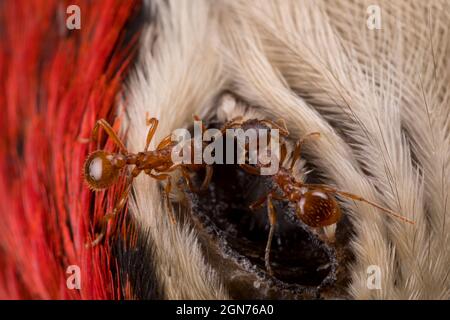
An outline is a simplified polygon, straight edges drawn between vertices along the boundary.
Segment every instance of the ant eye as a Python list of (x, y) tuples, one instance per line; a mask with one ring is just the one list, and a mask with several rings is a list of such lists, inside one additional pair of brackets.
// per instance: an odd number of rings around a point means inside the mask
[(102, 178), (103, 166), (103, 162), (101, 158), (98, 157), (93, 159), (92, 160), (89, 165), (89, 172), (90, 178), (96, 181), (100, 181)]
[(113, 184), (116, 180), (119, 174), (119, 168), (118, 168), (112, 164), (111, 159), (112, 155), (111, 154), (101, 150), (96, 151), (89, 156), (85, 164), (84, 169), (84, 177), (89, 186), (93, 189), (96, 190), (107, 188)]

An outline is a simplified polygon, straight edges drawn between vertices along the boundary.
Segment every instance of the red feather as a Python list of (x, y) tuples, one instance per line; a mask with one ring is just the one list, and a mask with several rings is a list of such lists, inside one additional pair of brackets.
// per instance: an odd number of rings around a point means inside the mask
[[(86, 156), (96, 146), (80, 143), (78, 138), (89, 136), (96, 120), (103, 117), (113, 122), (117, 99), (125, 73), (130, 63), (130, 44), (123, 38), (127, 23), (136, 13), (140, 1), (103, 0), (95, 1), (15, 0), (3, 2), (0, 6), (0, 102), (2, 112), (0, 123), (0, 299), (104, 299), (131, 298), (129, 289), (121, 290), (117, 263), (111, 254), (108, 244), (86, 249), (85, 244), (92, 238), (95, 225), (104, 214), (113, 207), (117, 192), (100, 193), (95, 196), (95, 204), (91, 205), (94, 196), (84, 183), (81, 175), (83, 162)], [(69, 4), (77, 4), (81, 10), (81, 30), (68, 30), (65, 25), (66, 9)], [(81, 270), (81, 290), (69, 290), (66, 284), (68, 265), (78, 265)]]

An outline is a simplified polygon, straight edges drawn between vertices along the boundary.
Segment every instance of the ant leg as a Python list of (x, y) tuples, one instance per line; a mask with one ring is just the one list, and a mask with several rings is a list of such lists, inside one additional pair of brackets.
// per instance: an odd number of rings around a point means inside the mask
[(200, 188), (198, 188), (194, 187), (194, 184), (189, 174), (190, 173), (186, 167), (184, 167), (184, 164), (177, 164), (173, 166), (164, 171), (165, 172), (169, 172), (173, 171), (178, 168), (181, 168), (181, 172), (184, 179), (191, 192), (198, 193), (205, 190), (208, 186), (211, 180), (213, 172), (213, 170), (212, 166), (206, 166), (206, 170), (205, 177)]
[[(97, 245), (102, 241), (106, 234), (109, 220), (111, 220), (116, 217), (117, 214), (124, 206), (128, 197), (128, 194), (130, 190), (131, 184), (129, 184), (124, 191), (118, 201), (118, 202), (114, 208), (112, 213), (109, 213), (105, 215), (102, 219), (100, 223), (102, 227), (100, 232), (96, 237), (90, 244), (91, 248)], [(89, 244), (86, 245), (89, 246)]]
[[(208, 164), (205, 168), (205, 170), (206, 170), (204, 179), (200, 187), (201, 188), (195, 188), (188, 171), (185, 167), (181, 167), (182, 176), (183, 176), (191, 192), (199, 193), (206, 190), (209, 185), (210, 182), (213, 174), (213, 167), (209, 165)], [(176, 165), (171, 168), (167, 171), (172, 171), (176, 168), (182, 166), (180, 165)]]
[(201, 190), (194, 187), (194, 185), (189, 174), (189, 171), (184, 167), (182, 167), (181, 170), (182, 175), (185, 180), (188, 187), (189, 187), (190, 191), (196, 193), (200, 193)]
[(132, 180), (142, 171), (138, 169), (134, 169), (128, 178), (125, 189), (122, 193), (114, 208), (112, 212), (107, 214), (102, 218), (101, 223), (102, 227), (101, 231), (97, 236), (94, 241), (87, 245), (93, 247), (99, 244), (102, 240), (106, 234), (109, 220), (115, 218), (118, 212), (120, 212), (125, 205), (132, 185)]
[(170, 202), (169, 194), (170, 194), (172, 188), (172, 184), (170, 175), (168, 175), (167, 180), (167, 182), (164, 189), (165, 193), (166, 203), (166, 205), (169, 211), (169, 215), (170, 219), (173, 224), (176, 224), (176, 221), (172, 206)]
[(170, 219), (173, 224), (176, 224), (176, 219), (174, 214), (172, 204), (171, 206), (169, 195), (171, 191), (172, 187), (171, 177), (169, 176), (168, 176), (166, 185), (164, 189), (165, 193), (166, 200), (166, 204), (169, 211), (169, 215)]
[(285, 143), (283, 142), (281, 145), (280, 158), (280, 162), (279, 162), (281, 166), (282, 166), (286, 158), (287, 154), (287, 148)]
[(276, 213), (272, 200), (286, 200), (282, 195), (278, 195), (276, 190), (271, 190), (269, 193), (263, 196), (249, 206), (252, 211), (263, 206), (267, 201), (267, 209), (269, 224), (270, 226), (268, 238), (265, 250), (265, 265), (266, 269), (271, 276), (273, 276), (273, 272), (270, 265), (270, 252), (277, 218)]
[(304, 184), (303, 186), (307, 187), (311, 187), (328, 192), (340, 195), (350, 199), (366, 203), (371, 205), (379, 209), (387, 214), (392, 216), (402, 221), (412, 224), (414, 224), (414, 221), (408, 219), (394, 211), (391, 210), (387, 208), (385, 208), (377, 204), (362, 197), (348, 192), (342, 191), (339, 190), (326, 185), (318, 184)]
[(156, 149), (156, 150), (160, 150), (167, 146), (172, 142), (171, 137), (171, 135), (166, 136), (162, 141), (161, 139), (161, 141), (158, 145)]
[(238, 124), (242, 123), (243, 117), (244, 116), (238, 116), (234, 118), (225, 123), (224, 127), (231, 127), (237, 124)]
[(119, 138), (110, 125), (105, 119), (101, 119), (96, 122), (96, 123), (92, 131), (91, 139), (80, 139), (83, 143), (92, 141), (97, 142), (98, 138), (99, 130), (100, 127), (104, 129), (104, 130), (107, 134), (120, 149), (124, 154), (127, 154), (128, 152), (125, 146), (121, 140)]
[(251, 165), (247, 164), (244, 163), (239, 165), (244, 171), (250, 174), (256, 175), (260, 175), (260, 169)]
[(206, 190), (209, 185), (210, 182), (213, 174), (213, 167), (209, 165), (208, 164), (205, 168), (205, 177), (201, 185), (200, 190), (202, 191)]
[(152, 118), (150, 119), (146, 119), (147, 126), (148, 125), (150, 125), (150, 127), (147, 135), (145, 149), (144, 147), (144, 151), (145, 153), (148, 149), (151, 141), (157, 128), (159, 122), (156, 118)]
[[(213, 173), (213, 167), (208, 165), (204, 167), (206, 171), (205, 176), (200, 188), (198, 189), (193, 186), (194, 185), (189, 175), (189, 174), (188, 170), (184, 167), (183, 168), (183, 164), (176, 164), (171, 167), (167, 168), (164, 168), (163, 172), (171, 172), (178, 168), (182, 167), (182, 174), (188, 186), (192, 192), (198, 193), (207, 189), (211, 180)], [(154, 175), (150, 173), (151, 177), (155, 177)]]
[(159, 173), (165, 173), (172, 172), (178, 168), (183, 166), (185, 164), (179, 163), (181, 164), (177, 164), (170, 166), (165, 165), (152, 169)]
[[(286, 127), (284, 127), (283, 126), (283, 125), (278, 124), (275, 122), (271, 120), (263, 119), (264, 120), (260, 120), (260, 122), (268, 126), (279, 130), (281, 134), (281, 135), (288, 136), (289, 134), (289, 132)], [(285, 126), (285, 124), (284, 122), (284, 126)]]
[(168, 174), (155, 174), (150, 172), (150, 169), (149, 171), (145, 171), (145, 173), (149, 175), (153, 178), (160, 181), (166, 180), (169, 176)]
[(289, 134), (289, 133), (285, 120), (283, 118), (279, 118), (277, 121), (280, 126)]
[(290, 170), (293, 170), (293, 168), (298, 159), (300, 158), (301, 148), (303, 144), (306, 140), (307, 139), (314, 137), (320, 137), (320, 133), (318, 132), (312, 132), (303, 137), (297, 144), (297, 145), (293, 153), (293, 155)]
[(170, 201), (169, 195), (171, 191), (172, 187), (171, 176), (168, 174), (154, 174), (150, 172), (145, 172), (149, 175), (153, 178), (154, 178), (161, 181), (163, 180), (167, 180), (167, 182), (164, 188), (165, 197), (166, 203), (167, 208), (169, 212), (169, 216), (172, 223), (175, 224), (176, 222), (175, 216)]
[(265, 250), (265, 265), (266, 269), (271, 276), (273, 276), (273, 272), (270, 266), (270, 255), (271, 245), (273, 238), (275, 228), (276, 220), (276, 212), (272, 203), (272, 199), (282, 199), (282, 197), (276, 195), (275, 191), (273, 190), (267, 194), (263, 196), (255, 202), (250, 205), (250, 210), (254, 210), (263, 206), (267, 201), (267, 209), (269, 224), (270, 226), (268, 238)]
[(255, 210), (262, 207), (266, 201), (269, 196), (270, 195), (272, 199), (279, 200), (285, 200), (285, 197), (281, 196), (282, 195), (277, 195), (276, 190), (271, 190), (271, 191), (260, 198), (253, 203), (249, 206), (251, 210)]
[(203, 123), (203, 122), (199, 116), (195, 115), (193, 115), (193, 119), (196, 121), (201, 121), (202, 123), (202, 132), (206, 131), (207, 128), (206, 127)]
[(238, 125), (242, 124), (243, 117), (242, 116), (238, 116), (229, 121), (225, 123), (221, 130), (222, 135), (225, 134), (227, 128), (228, 130), (236, 125)]
[(249, 207), (251, 210), (255, 210), (261, 208), (264, 204), (266, 201), (268, 197), (268, 194), (266, 194), (251, 204)]
[(86, 244), (86, 247), (94, 247), (98, 245), (103, 239), (106, 234), (107, 231), (108, 221), (114, 217), (114, 214), (107, 214), (102, 218), (101, 222), (100, 222), (102, 227), (100, 232), (96, 237), (90, 244)]
[(274, 208), (272, 201), (272, 193), (269, 193), (267, 197), (268, 218), (270, 226), (270, 228), (267, 242), (265, 250), (265, 266), (268, 273), (272, 276), (273, 276), (273, 272), (271, 267), (270, 264), (270, 256), (271, 244), (272, 242), (275, 229), (276, 221), (277, 218), (275, 209)]

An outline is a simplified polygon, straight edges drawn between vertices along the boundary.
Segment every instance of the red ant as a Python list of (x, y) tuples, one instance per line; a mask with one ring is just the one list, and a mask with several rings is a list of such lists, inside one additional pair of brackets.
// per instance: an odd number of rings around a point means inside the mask
[[(204, 164), (174, 164), (171, 158), (172, 150), (176, 144), (171, 139), (171, 135), (166, 136), (158, 145), (155, 150), (149, 152), (149, 146), (156, 131), (159, 121), (155, 118), (147, 119), (147, 123), (150, 127), (147, 135), (145, 147), (143, 152), (133, 153), (128, 152), (124, 144), (118, 137), (110, 125), (103, 119), (98, 120), (92, 132), (92, 140), (96, 141), (97, 139), (99, 128), (103, 128), (108, 135), (119, 148), (121, 152), (113, 153), (102, 150), (95, 151), (89, 155), (85, 163), (83, 172), (85, 180), (90, 188), (96, 191), (108, 188), (117, 181), (122, 169), (129, 165), (134, 165), (134, 169), (129, 172), (126, 183), (125, 189), (114, 207), (113, 212), (105, 215), (102, 220), (102, 230), (91, 244), (93, 246), (97, 245), (106, 234), (107, 224), (108, 220), (114, 217), (124, 206), (131, 188), (132, 181), (142, 172), (159, 181), (166, 180), (166, 184), (164, 190), (166, 197), (166, 203), (169, 210), (171, 221), (175, 223), (175, 219), (169, 198), (169, 193), (171, 192), (172, 184), (170, 173), (177, 169), (181, 169), (181, 173), (191, 191), (198, 192), (207, 188), (211, 179), (213, 171), (212, 166)], [(195, 189), (190, 177), (190, 172), (199, 170), (203, 168), (206, 169), (205, 177), (199, 189)], [(194, 116), (195, 121), (199, 118)]]
[[(289, 168), (279, 167), (279, 171), (270, 176), (275, 185), (270, 191), (252, 204), (249, 206), (252, 210), (257, 209), (267, 203), (268, 213), (268, 217), (270, 228), (267, 243), (265, 250), (265, 265), (269, 274), (274, 275), (270, 265), (270, 251), (277, 218), (272, 200), (287, 201), (293, 204), (295, 208), (297, 218), (307, 225), (314, 228), (325, 227), (334, 224), (340, 220), (342, 216), (340, 208), (335, 196), (338, 195), (351, 199), (367, 203), (400, 220), (413, 224), (415, 223), (389, 209), (380, 206), (355, 194), (338, 190), (327, 185), (319, 184), (307, 184), (297, 180), (294, 176), (293, 169), (296, 163), (300, 158), (302, 144), (308, 139), (321, 136), (319, 132), (313, 132), (305, 136), (298, 142), (292, 155), (292, 160)], [(258, 128), (267, 127), (267, 120), (259, 120), (253, 119), (242, 122), (241, 117), (237, 119), (229, 121), (225, 128), (240, 126), (244, 128), (254, 127)], [(250, 174), (260, 175), (261, 163), (255, 165), (241, 164), (240, 167)], [(286, 144), (282, 142), (279, 163), (282, 164), (286, 158), (287, 152)], [(287, 129), (283, 128), (280, 135), (287, 136)], [(276, 124), (275, 128), (281, 128)], [(274, 122), (269, 122), (273, 126)]]

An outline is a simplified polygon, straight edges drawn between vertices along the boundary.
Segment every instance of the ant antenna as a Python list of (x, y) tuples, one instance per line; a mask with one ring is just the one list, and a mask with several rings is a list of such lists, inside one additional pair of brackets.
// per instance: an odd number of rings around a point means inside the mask
[(294, 166), (299, 159), (300, 158), (301, 148), (303, 144), (307, 139), (315, 137), (320, 137), (320, 133), (318, 132), (312, 132), (303, 137), (297, 144), (295, 149), (293, 153), (293, 156), (290, 168), (291, 172), (293, 170)]

